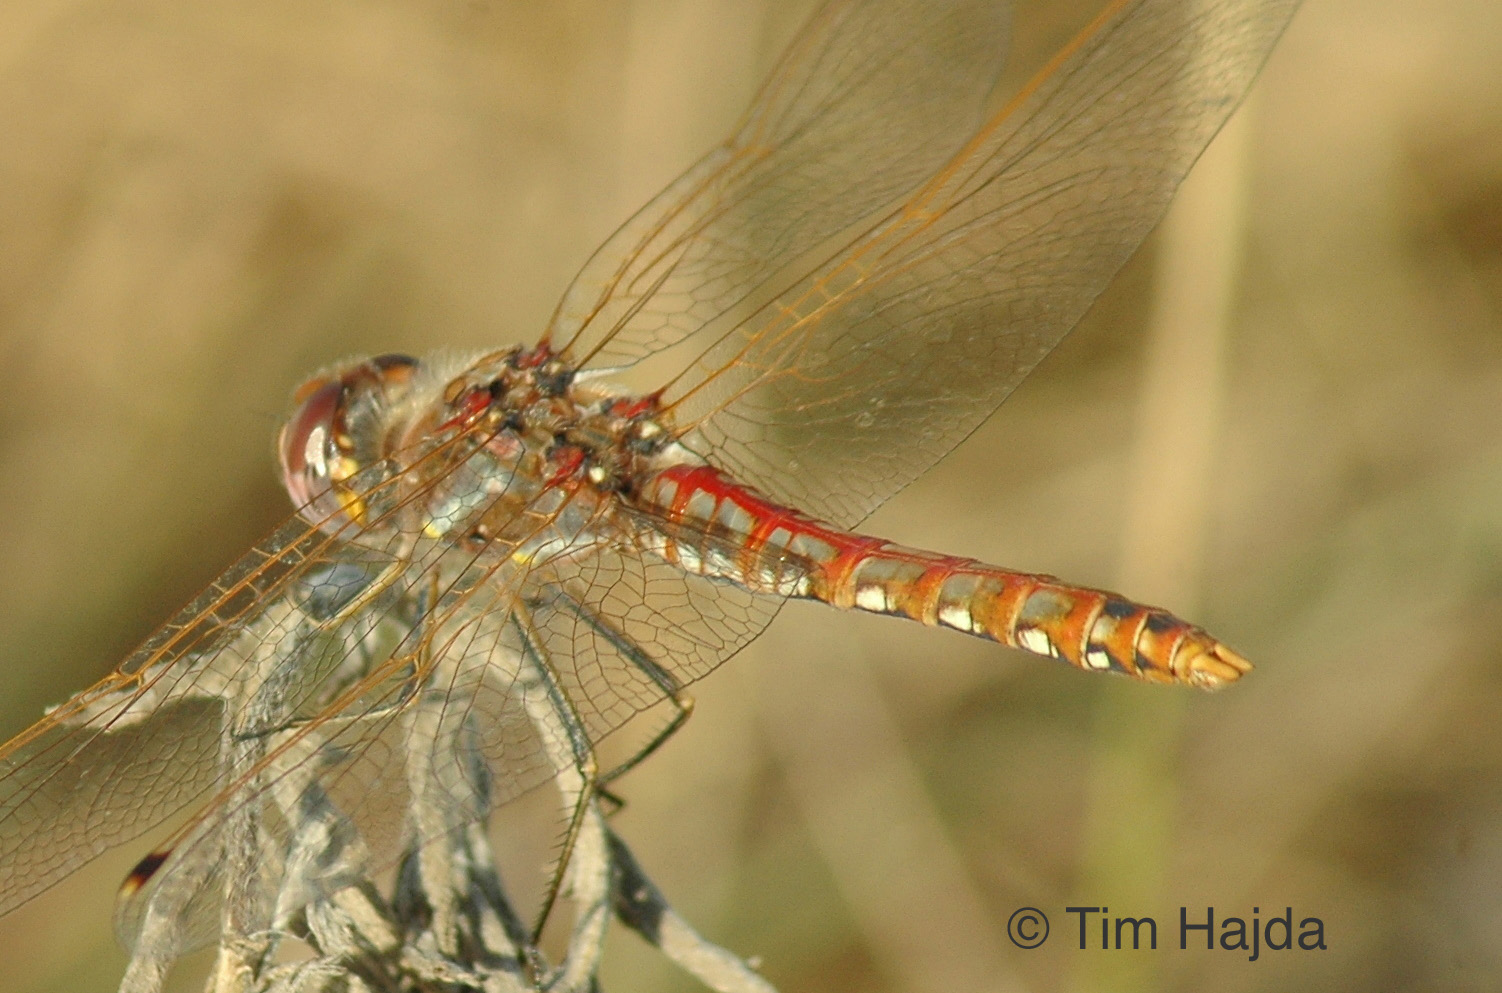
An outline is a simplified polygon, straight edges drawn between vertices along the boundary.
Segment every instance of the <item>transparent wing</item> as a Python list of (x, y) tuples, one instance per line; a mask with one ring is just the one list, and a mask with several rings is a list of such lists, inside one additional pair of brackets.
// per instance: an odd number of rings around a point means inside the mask
[[(843, 523), (862, 515), (968, 432), (1075, 321), (1162, 210), (1171, 191), (1234, 104), (1293, 8), (1292, 0), (1117, 3), (1014, 105), (973, 131), (962, 105), (990, 85), (1001, 29), (988, 4), (882, 3), (832, 5), (783, 64), (735, 141), (697, 168), (601, 251), (561, 307), (553, 332), (602, 365), (681, 347), (686, 357), (666, 394), (699, 447), (770, 494)], [(481, 549), (424, 536), (420, 515), (382, 543), (325, 534), (294, 519), (258, 546), (107, 678), (0, 748), (0, 913), (204, 795), (208, 802), (174, 837), (171, 860), (149, 868), (127, 908), (126, 929), (153, 942), (155, 922), (169, 921), (173, 944), (193, 943), (218, 928), (224, 908), (244, 917), (241, 933), (394, 857), (409, 841), (432, 842), (524, 790), (563, 773), (578, 753), (672, 689), (704, 674), (759, 632), (778, 606), (730, 585), (687, 575), (641, 553), (630, 531), (606, 520), (560, 529), (558, 508), (528, 510), (539, 542)]]
[[(306, 720), (299, 720), (274, 677), (229, 710), (256, 723), (219, 735), (217, 794), (166, 844), (167, 853), (123, 903), (118, 926), (127, 942), (169, 957), (215, 938), (230, 907), (236, 933), (260, 933), (283, 924), (287, 911), (366, 879), (413, 849), (444, 848), (462, 829), (523, 792), (556, 778), (576, 777), (595, 743), (642, 711), (708, 671), (760, 632), (780, 603), (643, 558), (629, 534), (601, 527), (549, 544), (550, 553), (517, 568), (512, 547), (488, 549), (484, 557), (439, 545), (412, 561), (401, 578), (372, 597), (381, 572), (367, 570), (359, 587), (371, 610), (350, 616), (336, 637), (342, 645), (355, 638), (369, 649), (357, 658), (353, 678), (323, 684)], [(287, 659), (276, 666), (297, 666), (302, 679), (307, 659)]]
[[(570, 505), (522, 508), (527, 529), (481, 548), (426, 536), (420, 511), (435, 479), (357, 534), (329, 535), (294, 518), (236, 564), (105, 680), (65, 703), (0, 750), (0, 913), (15, 907), (112, 846), (139, 835), (200, 797), (202, 805), (128, 883), (118, 925), (127, 942), (168, 957), (216, 937), (230, 911), (240, 933), (263, 933), (294, 909), (392, 864), (403, 852), (441, 841), (526, 790), (573, 770), (595, 742), (729, 656), (763, 629), (779, 604), (643, 557), (629, 529), (612, 529), (610, 513), (592, 504), (592, 519), (561, 527)], [(362, 493), (366, 506), (379, 507), (384, 482)]]
[(338, 659), (328, 657), (325, 634), (315, 619), (325, 604), (354, 594), (378, 563), (335, 547), (331, 540), (294, 518), (246, 555), (106, 678), (49, 712), (42, 720), (0, 748), (0, 912), (6, 912), (102, 852), (150, 828), (223, 779), (219, 755), (226, 727), (253, 719), (232, 711), (233, 701), (253, 695), (266, 679), (279, 679), (291, 711), (314, 707), (320, 683)]
[(1008, 5), (994, 0), (836, 0), (816, 15), (785, 54), (734, 134), (641, 210), (595, 253), (566, 292), (548, 329), (550, 339), (585, 365), (622, 365), (674, 344), (722, 315), (810, 248), (915, 188), (949, 157), (979, 122), (984, 99), (1005, 60)]
[[(1180, 180), (1239, 101), (1297, 5), (1297, 0), (1116, 0), (1015, 99), (973, 131), (959, 118), (906, 114), (922, 87), (894, 79), (890, 105), (820, 103), (807, 128), (823, 128), (843, 113), (862, 115), (860, 152), (810, 174), (801, 145), (733, 141), (722, 154), (734, 155), (743, 142), (761, 150), (754, 163), (743, 156), (735, 183), (706, 184), (687, 176), (695, 194), (668, 201), (659, 220), (639, 217), (627, 228), (651, 232), (638, 240), (622, 270), (654, 273), (654, 281), (627, 281), (626, 311), (603, 348), (625, 354), (645, 343), (677, 343), (663, 359), (678, 372), (664, 393), (697, 451), (769, 495), (843, 525), (852, 525), (932, 464), (983, 420), (1078, 320), (1159, 218)], [(951, 148), (965, 144), (917, 188), (872, 219), (869, 210), (898, 184), (884, 183), (886, 162), (914, 147)], [(865, 51), (899, 47), (908, 63), (949, 65), (948, 37), (922, 33), (864, 40)], [(743, 224), (785, 235), (775, 244), (804, 254), (745, 264), (734, 233)], [(686, 313), (698, 278), (715, 302), (690, 334), (659, 336), (659, 312)], [(730, 299), (701, 257), (719, 261), (717, 245), (728, 238), (737, 294)], [(805, 135), (800, 123), (778, 115), (778, 134)], [(846, 96), (851, 90), (815, 80), (806, 89)], [(991, 67), (962, 61), (973, 79), (989, 79)], [(753, 118), (777, 104), (775, 79)], [(867, 219), (836, 232), (836, 220)]]

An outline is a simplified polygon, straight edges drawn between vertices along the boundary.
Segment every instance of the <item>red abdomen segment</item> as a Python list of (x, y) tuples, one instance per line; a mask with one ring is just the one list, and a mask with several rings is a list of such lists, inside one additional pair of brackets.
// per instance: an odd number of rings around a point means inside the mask
[(1212, 690), (1234, 681), (1250, 669), (1250, 663), (1202, 630), (1159, 608), (1143, 605), (1109, 592), (1064, 584), (1053, 577), (1014, 572), (964, 558), (940, 555), (837, 529), (773, 503), (708, 466), (675, 466), (651, 476), (638, 493), (636, 505), (665, 523), (642, 536), (652, 551), (693, 573), (727, 579), (755, 591), (823, 601), (837, 607), (901, 617), (982, 637), (1092, 671), (1110, 671), (1158, 682), (1177, 682)]

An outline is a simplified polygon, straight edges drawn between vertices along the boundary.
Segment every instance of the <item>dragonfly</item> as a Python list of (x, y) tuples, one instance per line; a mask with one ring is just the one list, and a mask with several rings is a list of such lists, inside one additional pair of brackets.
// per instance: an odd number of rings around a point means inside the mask
[[(0, 747), (0, 914), (13, 910), (101, 854), (196, 806), (124, 883), (119, 920), (126, 941), (210, 942), (233, 920), (243, 934), (277, 927), (295, 909), (412, 850), (424, 851), (543, 783), (564, 783), (573, 837), (587, 802), (666, 740), (691, 712), (685, 689), (755, 639), (790, 598), (962, 632), (1091, 671), (1212, 690), (1237, 681), (1250, 664), (1199, 626), (1125, 596), (885, 540), (854, 528), (973, 431), (1074, 326), (1165, 211), (1178, 184), (1243, 96), (1296, 8), (1298, 0), (1114, 0), (1018, 92), (996, 107), (991, 96), (1007, 50), (1008, 5), (990, 0), (831, 0), (796, 37), (734, 131), (624, 224), (587, 260), (536, 340), (464, 358), (382, 355), (327, 370), (301, 387), (277, 443), (283, 481), (297, 510), (106, 676)], [(598, 746), (639, 714), (666, 706), (666, 725), (614, 768), (599, 768)]]

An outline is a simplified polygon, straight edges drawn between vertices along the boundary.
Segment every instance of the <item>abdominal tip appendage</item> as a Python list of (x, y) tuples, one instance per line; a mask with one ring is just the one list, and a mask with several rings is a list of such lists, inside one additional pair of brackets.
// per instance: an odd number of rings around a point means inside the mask
[(1205, 690), (1216, 690), (1235, 682), (1252, 669), (1250, 662), (1224, 645), (1206, 636), (1195, 637), (1191, 635), (1180, 648), (1177, 655), (1175, 668), (1180, 679), (1189, 684)]

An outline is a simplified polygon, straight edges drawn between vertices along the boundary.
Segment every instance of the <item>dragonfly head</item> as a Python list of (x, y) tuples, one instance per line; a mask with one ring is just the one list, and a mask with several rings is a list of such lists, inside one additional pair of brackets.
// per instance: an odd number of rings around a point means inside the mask
[(417, 359), (390, 353), (361, 361), (309, 380), (295, 394), (296, 409), (279, 433), (277, 446), (284, 487), (306, 521), (330, 533), (340, 533), (350, 526), (363, 527), (369, 514), (355, 475), (381, 457), (369, 427), (378, 421), (381, 412), (407, 389), (418, 369)]

